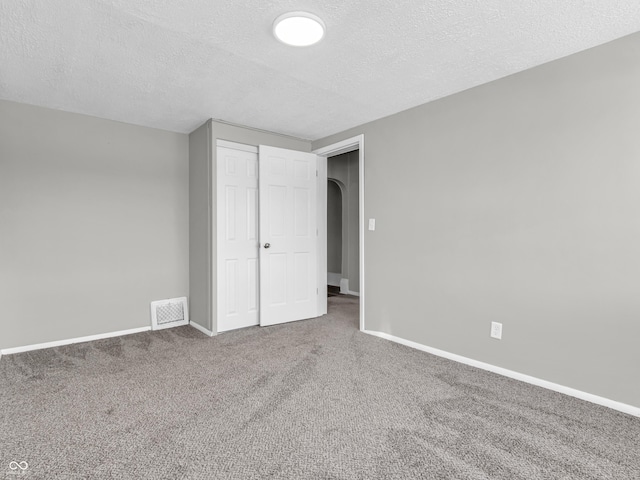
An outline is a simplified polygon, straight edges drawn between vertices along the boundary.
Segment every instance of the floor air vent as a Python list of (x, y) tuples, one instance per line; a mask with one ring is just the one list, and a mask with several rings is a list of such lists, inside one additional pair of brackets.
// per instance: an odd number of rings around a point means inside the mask
[(151, 302), (152, 330), (155, 330), (184, 325), (189, 323), (187, 301), (186, 297), (176, 298)]

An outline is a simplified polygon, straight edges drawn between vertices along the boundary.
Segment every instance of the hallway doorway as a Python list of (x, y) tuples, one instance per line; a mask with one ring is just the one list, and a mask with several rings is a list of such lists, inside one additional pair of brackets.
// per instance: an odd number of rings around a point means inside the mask
[(340, 294), (359, 296), (360, 275), (359, 232), (359, 150), (352, 151), (329, 157), (327, 161), (327, 273), (328, 292), (338, 287)]
[[(318, 175), (322, 189), (321, 193), (323, 201), (318, 203), (323, 206), (322, 218), (326, 219), (327, 196), (328, 178), (336, 179), (335, 174), (329, 175), (328, 168), (329, 158), (353, 152), (353, 157), (357, 159), (357, 170), (352, 173), (352, 180), (357, 179), (357, 202), (352, 202), (351, 206), (357, 213), (351, 216), (356, 219), (356, 235), (352, 235), (352, 240), (355, 239), (357, 244), (357, 250), (350, 254), (351, 268), (357, 270), (357, 279), (346, 288), (346, 292), (353, 292), (357, 293), (359, 316), (359, 329), (365, 332), (365, 243), (364, 239), (365, 225), (364, 210), (365, 206), (364, 185), (365, 172), (364, 151), (364, 135), (361, 134), (317, 149), (312, 152), (320, 156)], [(323, 221), (319, 227), (319, 240), (322, 244), (322, 251), (325, 256), (321, 259), (324, 266), (327, 266), (327, 222)], [(329, 283), (326, 279), (327, 269), (321, 269), (323, 280), (321, 286)], [(343, 249), (342, 263), (344, 267), (345, 259)], [(345, 274), (344, 268), (340, 275), (342, 280)], [(357, 285), (357, 290), (352, 289)], [(343, 226), (343, 236), (345, 230)]]

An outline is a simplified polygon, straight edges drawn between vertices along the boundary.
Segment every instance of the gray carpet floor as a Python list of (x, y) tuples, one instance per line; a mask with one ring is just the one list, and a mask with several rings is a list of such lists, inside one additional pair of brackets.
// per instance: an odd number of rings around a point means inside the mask
[[(7, 356), (0, 359), (0, 478), (75, 479), (83, 478), (154, 479), (516, 479), (640, 479), (640, 419), (395, 344), (357, 331), (357, 299), (332, 296), (326, 317), (265, 328), (253, 327), (208, 338), (189, 326)], [(18, 474), (8, 468), (11, 461), (28, 461), (28, 469)]]

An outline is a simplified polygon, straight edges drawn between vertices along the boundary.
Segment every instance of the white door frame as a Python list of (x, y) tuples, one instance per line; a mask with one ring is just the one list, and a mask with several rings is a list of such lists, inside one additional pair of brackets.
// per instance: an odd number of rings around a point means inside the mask
[[(364, 135), (361, 134), (354, 137), (317, 149), (312, 152), (320, 156), (325, 157), (333, 156), (352, 151), (359, 150), (359, 277), (360, 285), (359, 308), (360, 313), (359, 326), (361, 331), (365, 331), (365, 264), (364, 260), (365, 256), (364, 233), (365, 235), (364, 200), (365, 181), (364, 166)], [(326, 222), (320, 222), (319, 229), (319, 239), (324, 239), (324, 250), (326, 256), (326, 243), (327, 229)], [(318, 168), (319, 183), (326, 186), (327, 178), (326, 160), (325, 163), (325, 168)], [(324, 190), (324, 198), (321, 198), (319, 203), (324, 204), (326, 209), (326, 187)], [(326, 272), (324, 272), (325, 278), (324, 283), (326, 283)]]

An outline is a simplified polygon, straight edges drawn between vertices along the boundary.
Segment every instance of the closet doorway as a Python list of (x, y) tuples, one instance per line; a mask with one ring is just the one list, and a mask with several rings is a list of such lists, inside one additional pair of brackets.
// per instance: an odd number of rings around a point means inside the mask
[(217, 240), (216, 244), (218, 332), (256, 325), (266, 326), (314, 317), (326, 312), (326, 294), (323, 303), (319, 298), (318, 267), (324, 255), (319, 255), (318, 228), (318, 157), (314, 154), (261, 145), (256, 147), (217, 140), (216, 188)]

